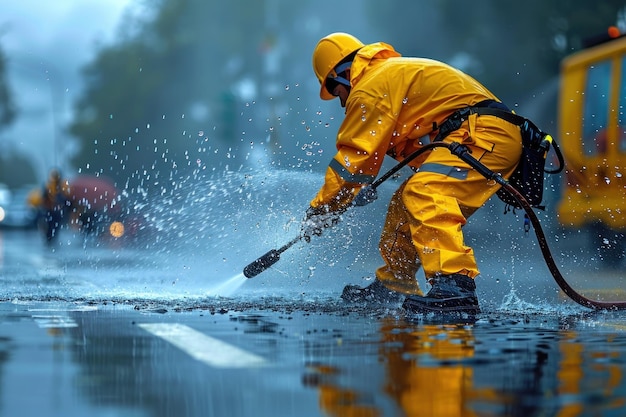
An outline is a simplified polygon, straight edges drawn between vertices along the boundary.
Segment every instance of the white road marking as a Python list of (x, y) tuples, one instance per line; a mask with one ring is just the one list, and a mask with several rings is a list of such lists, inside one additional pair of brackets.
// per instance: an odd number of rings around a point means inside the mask
[(40, 328), (69, 328), (78, 327), (78, 324), (71, 318), (67, 316), (53, 315), (33, 315), (32, 318), (37, 324)]
[(208, 336), (182, 324), (156, 323), (144, 323), (138, 325), (143, 329), (167, 341), (187, 353), (192, 357), (213, 367), (226, 368), (239, 368), (260, 366), (266, 364), (266, 360), (261, 357), (219, 340)]
[(28, 308), (28, 312), (82, 312), (97, 311), (99, 307), (95, 306), (76, 306), (78, 307), (62, 308)]

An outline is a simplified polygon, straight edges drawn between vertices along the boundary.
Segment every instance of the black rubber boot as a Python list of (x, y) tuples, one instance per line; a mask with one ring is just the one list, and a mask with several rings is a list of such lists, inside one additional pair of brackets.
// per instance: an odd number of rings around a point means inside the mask
[(419, 296), (413, 295), (407, 296), (403, 304), (403, 308), (408, 311), (415, 313), (442, 312), (461, 312), (471, 314), (481, 313), (475, 291), (476, 286), (474, 280), (466, 275), (458, 274), (451, 275), (436, 277), (431, 280), (432, 287), (428, 293), (424, 296)]
[(377, 279), (373, 283), (368, 286), (363, 288), (356, 285), (347, 285), (343, 290), (341, 297), (344, 301), (354, 303), (364, 302), (385, 304), (383, 303), (400, 303), (403, 299), (403, 294), (389, 289)]

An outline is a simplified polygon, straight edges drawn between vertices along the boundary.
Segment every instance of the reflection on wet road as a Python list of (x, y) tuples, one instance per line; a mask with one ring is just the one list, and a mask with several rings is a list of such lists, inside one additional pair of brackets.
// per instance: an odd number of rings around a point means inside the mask
[(0, 415), (181, 416), (517, 416), (553, 415), (557, 416), (622, 415), (626, 408), (626, 383), (623, 378), (626, 355), (626, 334), (623, 314), (584, 313), (561, 317), (550, 314), (506, 315), (440, 322), (410, 319), (395, 310), (352, 311), (331, 305), (308, 306), (306, 311), (278, 312), (272, 309), (240, 309), (237, 304), (223, 304), (219, 310), (199, 305), (182, 308), (146, 306), (3, 302), (0, 306)]

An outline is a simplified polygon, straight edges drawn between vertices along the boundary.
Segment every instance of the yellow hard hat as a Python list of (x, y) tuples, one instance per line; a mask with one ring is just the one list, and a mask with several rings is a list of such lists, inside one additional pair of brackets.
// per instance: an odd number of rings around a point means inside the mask
[(320, 83), (320, 97), (324, 100), (330, 100), (335, 97), (326, 90), (326, 80), (329, 75), (336, 78), (335, 68), (343, 59), (365, 45), (362, 42), (352, 35), (346, 33), (338, 32), (327, 35), (319, 41), (313, 53), (313, 69)]

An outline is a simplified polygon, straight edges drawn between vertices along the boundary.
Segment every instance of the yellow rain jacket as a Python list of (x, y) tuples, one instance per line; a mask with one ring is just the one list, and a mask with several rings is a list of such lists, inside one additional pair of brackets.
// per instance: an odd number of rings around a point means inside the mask
[[(487, 100), (499, 101), (492, 93), (470, 76), (444, 63), (429, 59), (403, 57), (387, 44), (380, 42), (361, 47), (352, 64), (350, 78), (352, 88), (346, 103), (346, 115), (337, 135), (337, 152), (326, 171), (324, 184), (311, 203), (312, 207), (337, 211), (346, 208), (363, 185), (371, 183), (378, 174), (386, 154), (400, 161), (434, 137), (438, 126), (457, 110)], [(488, 182), (444, 148), (438, 148), (421, 156), (408, 164), (418, 172), (406, 182), (392, 200), (381, 242), (381, 251), (386, 264), (376, 274), (389, 288), (408, 293), (420, 293), (414, 275), (422, 263), (427, 278), (440, 274), (461, 273), (474, 277), (479, 274), (471, 248), (464, 246), (461, 228), (467, 217), (483, 204), (500, 186)], [(521, 138), (518, 127), (494, 116), (479, 116), (474, 114), (458, 129), (444, 140), (462, 142), (470, 148), (472, 155), (506, 178), (512, 174), (521, 154)]]

